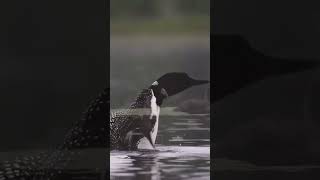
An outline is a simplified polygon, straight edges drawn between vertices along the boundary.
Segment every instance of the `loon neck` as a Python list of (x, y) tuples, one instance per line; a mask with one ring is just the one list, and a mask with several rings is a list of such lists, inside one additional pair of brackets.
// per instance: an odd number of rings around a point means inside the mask
[[(149, 137), (150, 135), (150, 140), (147, 139), (149, 138), (143, 137), (143, 138), (139, 140), (137, 147), (139, 149), (154, 149), (154, 147), (153, 145), (155, 144), (158, 131), (159, 121), (160, 107), (157, 103), (158, 100), (155, 95), (153, 90), (151, 88), (151, 92), (152, 96), (150, 100), (150, 104), (151, 112), (149, 119), (149, 120), (154, 122), (152, 122), (152, 126), (151, 128), (149, 133), (148, 131)], [(151, 144), (150, 142), (151, 140)]]
[(159, 86), (153, 86), (153, 85), (148, 88), (151, 89), (153, 93), (154, 98), (155, 96), (157, 106), (161, 107), (160, 106), (162, 105), (163, 101), (166, 97), (163, 93), (162, 90), (163, 92), (163, 88), (162, 88)]

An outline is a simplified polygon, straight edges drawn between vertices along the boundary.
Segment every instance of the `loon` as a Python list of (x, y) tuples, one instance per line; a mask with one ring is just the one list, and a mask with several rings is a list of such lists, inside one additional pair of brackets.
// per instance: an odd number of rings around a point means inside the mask
[[(109, 88), (105, 88), (103, 92), (95, 99), (91, 102), (80, 120), (69, 130), (61, 144), (51, 151), (40, 153), (33, 156), (26, 156), (18, 157), (14, 160), (0, 162), (0, 180), (19, 179), (44, 179), (48, 180), (59, 179), (59, 175), (64, 167), (78, 155), (81, 149), (96, 147), (108, 149), (131, 149), (146, 148), (149, 144), (153, 149), (157, 133), (160, 107), (164, 99), (168, 97), (176, 94), (192, 86), (208, 83), (209, 81), (191, 79), (186, 73), (167, 73), (156, 81), (148, 88), (142, 91), (133, 104), (127, 110), (110, 113), (110, 105)], [(110, 135), (107, 131), (110, 124)], [(106, 122), (109, 115), (110, 123)]]
[(207, 80), (196, 80), (190, 77), (185, 72), (172, 72), (164, 75), (151, 84), (147, 89), (143, 89), (134, 102), (130, 105), (128, 109), (118, 111), (110, 113), (110, 145), (111, 150), (117, 149), (118, 150), (126, 150), (149, 149), (154, 149), (158, 129), (159, 121), (160, 107), (165, 99), (189, 88), (193, 86), (209, 83)]

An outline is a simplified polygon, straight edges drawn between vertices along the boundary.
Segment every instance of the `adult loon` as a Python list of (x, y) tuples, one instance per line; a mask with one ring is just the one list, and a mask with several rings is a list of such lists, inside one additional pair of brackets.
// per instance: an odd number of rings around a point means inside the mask
[(160, 110), (163, 100), (193, 86), (209, 83), (207, 80), (196, 80), (190, 77), (186, 73), (178, 72), (171, 73), (167, 73), (154, 82), (146, 89), (142, 90), (133, 104), (131, 104), (129, 108), (121, 111), (111, 112), (110, 117), (110, 141), (111, 149), (129, 150), (144, 149), (154, 149), (158, 128)]
[[(176, 94), (192, 86), (208, 83), (209, 81), (196, 80), (191, 78), (185, 73), (167, 73), (156, 81), (148, 88), (142, 91), (135, 101), (128, 110), (116, 112), (110, 114), (110, 106), (109, 89), (107, 88), (95, 99), (91, 103), (83, 115), (83, 118), (75, 124), (75, 125), (66, 135), (63, 143), (52, 151), (41, 153), (34, 156), (26, 156), (17, 158), (12, 161), (5, 161), (0, 163), (0, 180), (19, 179), (60, 179), (59, 175), (64, 167), (79, 154), (79, 149), (98, 147), (108, 149), (109, 142), (112, 149), (136, 149), (140, 147), (145, 148), (147, 143), (154, 145), (157, 132), (160, 107), (164, 99), (168, 97)], [(110, 117), (110, 124), (106, 121), (108, 116)], [(110, 125), (110, 134), (107, 131), (108, 125)], [(148, 116), (144, 116), (147, 111)], [(137, 136), (134, 135), (136, 132)]]

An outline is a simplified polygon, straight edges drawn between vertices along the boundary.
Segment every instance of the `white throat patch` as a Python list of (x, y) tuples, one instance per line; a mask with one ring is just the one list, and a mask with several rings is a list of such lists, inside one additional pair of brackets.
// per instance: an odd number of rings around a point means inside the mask
[[(156, 121), (152, 131), (151, 130), (151, 135), (152, 143), (155, 144), (157, 133), (158, 131), (160, 108), (157, 104), (156, 101), (156, 97), (154, 95), (153, 90), (151, 90), (152, 94), (151, 103), (151, 108), (150, 121), (154, 116), (156, 117)], [(147, 139), (148, 138), (144, 137), (139, 141), (138, 148), (139, 149), (153, 149), (152, 145), (150, 143)]]

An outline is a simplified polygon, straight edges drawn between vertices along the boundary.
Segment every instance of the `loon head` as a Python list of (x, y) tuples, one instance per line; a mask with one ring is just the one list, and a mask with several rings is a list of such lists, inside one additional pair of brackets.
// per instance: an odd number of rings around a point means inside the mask
[[(196, 80), (190, 77), (186, 73), (178, 72), (174, 72), (172, 73), (168, 73), (164, 75), (154, 82), (153, 81), (152, 85), (148, 88), (152, 90), (152, 96), (150, 104), (151, 108), (151, 114), (148, 118), (148, 123), (142, 125), (142, 128), (140, 129), (145, 137), (141, 139), (138, 143), (138, 149), (144, 149), (155, 148), (155, 142), (157, 134), (158, 128), (158, 122), (160, 110), (160, 107), (164, 99), (170, 96), (172, 96), (189, 88), (193, 86), (198, 85), (209, 83), (209, 81), (205, 80)], [(148, 147), (151, 143), (152, 147)]]
[(189, 88), (193, 86), (205, 84), (209, 83), (209, 81), (205, 80), (197, 80), (190, 77), (189, 77), (187, 73), (181, 72), (171, 72), (173, 73), (168, 73), (162, 76), (157, 80), (149, 87), (154, 91), (154, 95), (157, 99), (157, 104), (160, 106), (165, 98), (172, 96)]

